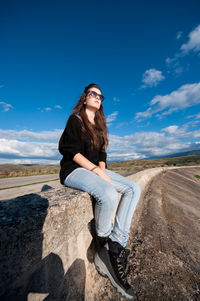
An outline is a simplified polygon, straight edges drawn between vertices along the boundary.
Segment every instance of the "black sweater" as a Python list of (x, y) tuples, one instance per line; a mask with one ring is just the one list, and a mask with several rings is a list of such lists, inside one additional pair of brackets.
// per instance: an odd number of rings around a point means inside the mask
[(59, 144), (59, 151), (63, 156), (63, 157), (60, 163), (61, 167), (60, 174), (60, 181), (63, 185), (65, 179), (72, 171), (81, 166), (73, 161), (73, 157), (78, 153), (80, 153), (84, 156), (90, 161), (96, 165), (98, 165), (100, 161), (106, 162), (106, 152), (101, 149), (99, 150), (91, 148), (91, 144), (89, 134), (81, 132), (81, 121), (78, 116), (74, 115), (70, 115), (65, 128), (60, 139)]

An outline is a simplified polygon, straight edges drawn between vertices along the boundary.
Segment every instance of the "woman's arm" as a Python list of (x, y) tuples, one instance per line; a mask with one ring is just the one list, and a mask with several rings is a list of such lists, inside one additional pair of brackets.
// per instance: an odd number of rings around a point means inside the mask
[(104, 161), (100, 161), (99, 163), (99, 167), (103, 170), (105, 170), (105, 167), (106, 165)]
[(59, 141), (59, 152), (64, 156), (68, 156), (71, 160), (77, 153), (81, 152), (82, 148), (81, 145), (81, 141), (80, 136), (81, 138), (81, 132), (80, 121), (76, 116), (72, 115), (70, 115), (65, 128), (63, 132)]
[(103, 170), (105, 171), (106, 163), (106, 159), (107, 155), (104, 149), (104, 145), (102, 145), (99, 153), (99, 167)]
[[(104, 168), (104, 170), (98, 166), (94, 164), (85, 157), (80, 153), (77, 153), (73, 158), (74, 161), (81, 166), (86, 169), (90, 170), (108, 182), (111, 183), (111, 181), (108, 175), (106, 173)], [(106, 164), (103, 162), (101, 162), (98, 164), (102, 163)]]

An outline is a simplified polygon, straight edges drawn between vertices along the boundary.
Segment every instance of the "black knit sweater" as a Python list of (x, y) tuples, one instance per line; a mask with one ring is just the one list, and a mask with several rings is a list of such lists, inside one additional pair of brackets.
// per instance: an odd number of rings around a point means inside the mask
[(91, 146), (90, 138), (88, 134), (81, 131), (81, 121), (78, 116), (74, 115), (70, 115), (65, 128), (60, 139), (59, 144), (59, 151), (63, 156), (63, 157), (60, 163), (61, 167), (60, 174), (60, 181), (63, 185), (65, 179), (72, 171), (81, 166), (73, 161), (73, 157), (78, 153), (80, 153), (84, 156), (90, 161), (96, 165), (98, 165), (100, 161), (106, 162), (106, 152), (101, 149), (97, 150), (98, 149), (92, 149)]

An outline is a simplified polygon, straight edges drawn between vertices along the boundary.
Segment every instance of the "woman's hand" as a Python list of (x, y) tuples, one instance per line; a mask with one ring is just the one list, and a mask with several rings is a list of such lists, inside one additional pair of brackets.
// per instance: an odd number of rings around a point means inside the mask
[(106, 174), (105, 170), (103, 170), (99, 167), (95, 168), (93, 172), (99, 176), (106, 181), (110, 183), (111, 183), (110, 177)]
[(73, 158), (74, 161), (78, 164), (84, 168), (89, 170), (93, 172), (98, 175), (106, 181), (110, 183), (111, 183), (111, 181), (108, 175), (106, 174), (105, 169), (105, 163), (103, 162), (99, 162), (100, 166), (96, 166), (80, 153), (77, 153)]

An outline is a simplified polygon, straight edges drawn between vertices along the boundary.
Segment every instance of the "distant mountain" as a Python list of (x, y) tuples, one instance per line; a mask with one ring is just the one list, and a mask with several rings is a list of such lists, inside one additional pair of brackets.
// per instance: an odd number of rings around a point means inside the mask
[(27, 166), (32, 166), (41, 165), (39, 164), (25, 164), (22, 163), (18, 165)]
[(200, 155), (200, 150), (193, 150), (191, 151), (184, 152), (169, 154), (170, 155), (158, 156), (152, 156), (144, 159), (158, 159), (167, 158), (180, 157), (189, 156), (196, 155)]
[(189, 156), (194, 155), (200, 155), (200, 150), (191, 150), (193, 151), (182, 152), (180, 153), (176, 153), (165, 156), (163, 156), (163, 158), (166, 157), (166, 158), (177, 157)]

